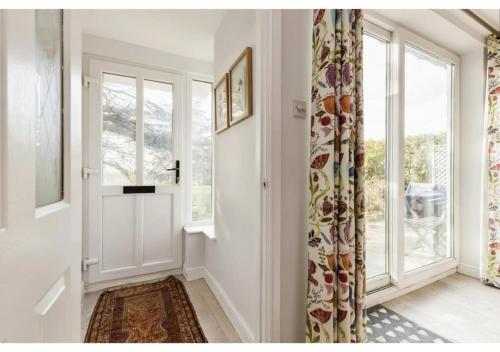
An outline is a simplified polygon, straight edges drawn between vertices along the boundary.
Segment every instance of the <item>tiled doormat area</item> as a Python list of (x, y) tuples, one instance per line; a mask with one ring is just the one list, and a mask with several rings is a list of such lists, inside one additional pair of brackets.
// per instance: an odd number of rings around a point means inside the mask
[(450, 341), (426, 329), (421, 327), (415, 323), (387, 308), (382, 305), (377, 305), (368, 309), (368, 319), (367, 334), (369, 343), (446, 343)]

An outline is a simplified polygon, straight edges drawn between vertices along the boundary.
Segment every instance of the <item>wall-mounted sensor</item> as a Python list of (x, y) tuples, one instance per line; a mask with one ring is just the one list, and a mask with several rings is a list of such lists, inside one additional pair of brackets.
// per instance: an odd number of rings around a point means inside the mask
[(305, 101), (293, 100), (293, 107), (292, 105), (293, 112), (293, 116), (297, 118), (306, 118), (307, 110), (307, 106)]

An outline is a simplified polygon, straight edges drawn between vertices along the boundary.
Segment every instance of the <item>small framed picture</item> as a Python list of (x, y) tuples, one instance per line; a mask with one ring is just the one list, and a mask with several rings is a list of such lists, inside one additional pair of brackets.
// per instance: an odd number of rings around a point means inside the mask
[(216, 84), (214, 89), (215, 107), (215, 132), (219, 133), (228, 128), (229, 128), (229, 98), (228, 75), (227, 72), (221, 80)]
[(229, 120), (229, 124), (233, 125), (252, 115), (253, 113), (253, 102), (252, 63), (252, 48), (247, 47), (230, 68), (229, 73), (230, 108)]

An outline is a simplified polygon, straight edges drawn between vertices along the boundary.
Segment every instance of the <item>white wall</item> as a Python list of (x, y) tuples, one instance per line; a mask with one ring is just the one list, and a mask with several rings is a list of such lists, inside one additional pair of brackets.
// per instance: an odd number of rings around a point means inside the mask
[(484, 127), (485, 61), (483, 50), (479, 49), (461, 56), (461, 90), (460, 135), (460, 241), (460, 260), (459, 271), (470, 276), (479, 277), (479, 270), (481, 237), (481, 204), (484, 199), (481, 190), (483, 158), (485, 152)]
[(281, 227), (282, 231), (281, 248), (281, 282), (280, 333), (282, 342), (305, 342), (306, 299), (307, 279), (307, 242), (306, 229), (307, 181), (309, 153), (309, 134), (310, 119), (308, 114), (306, 119), (299, 119), (292, 116), (292, 100), (299, 100), (306, 101), (310, 112), (311, 66), (312, 55), (311, 48), (312, 24), (312, 10), (283, 10), (282, 15), (282, 147), (282, 191)]
[(118, 61), (151, 66), (159, 68), (210, 75), (212, 75), (213, 66), (211, 62), (198, 60), (173, 54), (167, 52), (133, 44), (106, 38), (96, 36), (88, 34), (83, 34), (83, 50), (85, 54), (93, 54), (102, 57), (112, 58)]
[[(215, 202), (215, 241), (206, 241), (205, 259), (207, 272), (207, 281), (218, 297), (223, 299), (222, 305), (243, 340), (255, 341), (259, 339), (260, 321), (260, 210), (261, 190), (260, 186), (261, 162), (259, 99), (254, 93), (254, 115), (215, 136), (214, 144)], [(214, 66), (214, 80), (219, 80), (242, 51), (248, 46), (254, 49), (254, 88), (259, 84), (256, 39), (256, 10), (231, 10), (225, 15), (215, 35)]]

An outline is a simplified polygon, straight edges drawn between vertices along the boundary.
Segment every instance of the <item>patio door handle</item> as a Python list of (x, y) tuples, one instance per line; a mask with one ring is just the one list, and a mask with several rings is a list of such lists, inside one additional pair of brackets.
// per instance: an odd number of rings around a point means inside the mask
[(175, 171), (175, 183), (178, 184), (179, 184), (180, 180), (180, 161), (178, 160), (177, 159), (175, 165), (177, 166), (174, 168), (169, 168), (165, 171)]

